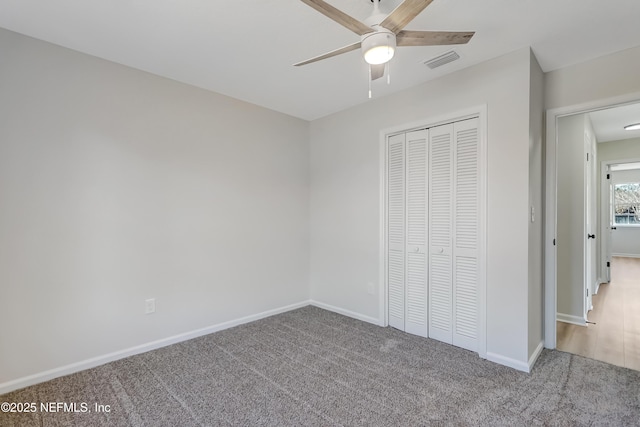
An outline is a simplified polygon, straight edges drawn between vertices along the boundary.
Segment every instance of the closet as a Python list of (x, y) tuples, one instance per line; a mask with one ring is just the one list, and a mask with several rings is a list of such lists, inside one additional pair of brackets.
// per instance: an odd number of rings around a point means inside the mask
[(390, 326), (410, 333), (432, 338), (475, 351), (478, 347), (479, 314), (480, 196), (480, 149), (477, 117), (456, 122), (388, 136), (386, 147), (386, 256), (388, 319)]

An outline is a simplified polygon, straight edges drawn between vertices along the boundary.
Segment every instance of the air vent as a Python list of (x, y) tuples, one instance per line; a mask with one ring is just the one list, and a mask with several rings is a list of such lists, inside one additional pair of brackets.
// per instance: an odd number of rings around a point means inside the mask
[(454, 61), (461, 57), (454, 51), (449, 51), (439, 56), (426, 61), (423, 63), (431, 69), (435, 69), (436, 68)]

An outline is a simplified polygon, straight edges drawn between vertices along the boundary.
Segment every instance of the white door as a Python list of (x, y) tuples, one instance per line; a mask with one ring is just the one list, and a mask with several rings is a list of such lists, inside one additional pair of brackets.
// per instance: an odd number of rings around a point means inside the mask
[(454, 123), (454, 203), (452, 215), (453, 233), (453, 344), (474, 351), (478, 350), (479, 299), (480, 203), (480, 179), (478, 118)]
[(427, 337), (427, 259), (426, 255), (427, 231), (427, 130), (413, 131), (406, 134), (406, 161), (407, 213), (406, 282), (405, 319), (405, 331), (414, 334)]
[(431, 128), (429, 135), (429, 283), (429, 337), (472, 350), (477, 352), (479, 315), (478, 307), (479, 269), (479, 232), (480, 228), (479, 191), (479, 140), (477, 118)]
[(429, 140), (429, 247), (429, 337), (451, 344), (453, 331), (452, 312), (453, 303), (452, 252), (452, 231), (451, 214), (453, 206), (453, 124), (448, 124), (430, 129)]
[(427, 212), (426, 158), (427, 154), (427, 130), (420, 130), (390, 137), (387, 149), (388, 164), (387, 169), (387, 188), (388, 210), (387, 217), (388, 243), (387, 268), (389, 325), (398, 329), (422, 336), (427, 336), (427, 269), (426, 250), (427, 228), (426, 218)]
[(406, 248), (405, 235), (406, 228), (405, 221), (406, 214), (405, 181), (405, 134), (390, 136), (387, 148), (387, 276), (388, 298), (388, 314), (389, 326), (405, 331), (405, 252)]
[(480, 191), (480, 167), (478, 119), (469, 119), (458, 122), (389, 137), (387, 144), (386, 194), (387, 200), (387, 276), (389, 325), (407, 332), (436, 339), (474, 351), (478, 350), (479, 323)]
[(588, 311), (592, 309), (592, 288), (594, 281), (593, 268), (594, 264), (595, 234), (595, 228), (593, 225), (592, 196), (592, 165), (593, 155), (591, 147), (591, 139), (585, 134), (584, 145), (585, 143), (585, 168), (584, 172), (585, 180), (584, 214), (585, 234), (586, 242), (584, 252), (584, 259), (585, 281), (584, 288), (585, 308), (584, 317), (586, 321)]

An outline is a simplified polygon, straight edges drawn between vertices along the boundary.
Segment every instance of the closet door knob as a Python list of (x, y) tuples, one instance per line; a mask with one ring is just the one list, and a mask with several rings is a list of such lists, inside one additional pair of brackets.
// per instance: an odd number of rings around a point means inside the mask
[(596, 239), (594, 238), (596, 237), (595, 234), (588, 234), (588, 238)]

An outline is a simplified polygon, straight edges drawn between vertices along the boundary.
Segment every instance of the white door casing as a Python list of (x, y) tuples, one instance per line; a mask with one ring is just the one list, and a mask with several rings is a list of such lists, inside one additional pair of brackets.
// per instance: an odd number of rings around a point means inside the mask
[(557, 231), (557, 186), (558, 166), (557, 156), (558, 144), (558, 119), (565, 116), (590, 112), (612, 107), (640, 102), (640, 93), (632, 93), (606, 99), (600, 99), (581, 104), (550, 109), (546, 111), (545, 180), (545, 240), (544, 305), (544, 348), (556, 349), (557, 280), (557, 249), (556, 245)]

